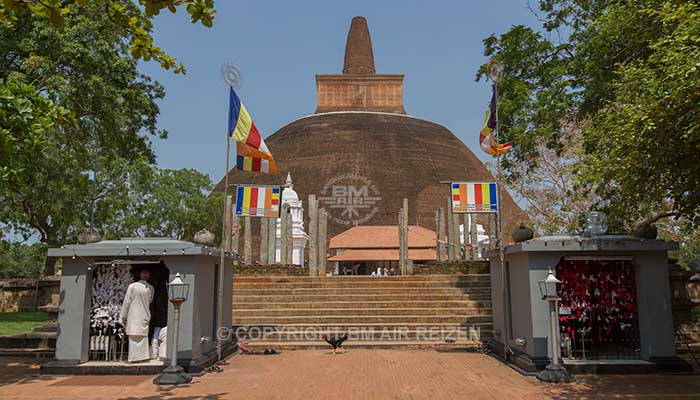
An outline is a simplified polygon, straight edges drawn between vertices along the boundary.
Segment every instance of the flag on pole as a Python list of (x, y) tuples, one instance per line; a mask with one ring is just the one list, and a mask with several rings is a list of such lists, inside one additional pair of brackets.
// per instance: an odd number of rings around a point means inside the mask
[(451, 187), (452, 209), (454, 213), (474, 213), (495, 212), (499, 211), (497, 193), (497, 184), (494, 182), (452, 182)]
[(251, 172), (260, 172), (273, 175), (277, 175), (277, 169), (276, 164), (271, 155), (262, 152), (244, 143), (237, 142), (236, 146), (237, 160), (236, 165), (239, 170)]
[(230, 88), (230, 97), (229, 114), (228, 133), (237, 143), (237, 161), (236, 165), (239, 170), (254, 172), (261, 172), (276, 175), (277, 171), (275, 161), (255, 125), (250, 115), (233, 88)]
[(480, 140), (480, 146), (484, 152), (493, 156), (497, 156), (499, 154), (504, 154), (508, 152), (513, 144), (513, 142), (498, 144), (495, 139), (494, 133), (497, 122), (496, 109), (497, 111), (497, 100), (495, 91), (495, 87), (493, 90), (491, 101), (486, 113), (484, 124), (481, 128), (479, 142)]
[(239, 185), (236, 192), (236, 204), (235, 215), (240, 216), (267, 217), (279, 217), (281, 188), (277, 186), (245, 185)]

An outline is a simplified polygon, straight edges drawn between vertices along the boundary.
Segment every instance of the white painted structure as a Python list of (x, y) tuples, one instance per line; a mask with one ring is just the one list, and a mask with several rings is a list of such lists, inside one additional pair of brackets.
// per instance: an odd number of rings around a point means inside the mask
[[(289, 172), (282, 193), (282, 201), (281, 205), (286, 203), (289, 204), (292, 217), (292, 236), (293, 240), (292, 249), (292, 263), (295, 265), (303, 265), (304, 259), (304, 250), (309, 237), (304, 230), (304, 211), (302, 203), (297, 194), (293, 189), (293, 183)], [(276, 236), (277, 238), (276, 242), (275, 259), (276, 263), (281, 263), (281, 222), (279, 218), (277, 220)]]
[[(489, 237), (486, 233), (484, 227), (480, 224), (476, 224), (477, 236), (477, 258), (483, 258), (483, 254), (489, 247)], [(464, 231), (465, 227), (464, 224), (459, 224), (459, 233), (460, 243), (463, 247), (465, 245), (464, 240)], [(468, 223), (467, 230), (468, 235), (467, 240), (471, 240), (471, 235), (469, 235), (469, 226), (471, 226), (471, 219), (472, 215), (467, 215), (469, 219)]]

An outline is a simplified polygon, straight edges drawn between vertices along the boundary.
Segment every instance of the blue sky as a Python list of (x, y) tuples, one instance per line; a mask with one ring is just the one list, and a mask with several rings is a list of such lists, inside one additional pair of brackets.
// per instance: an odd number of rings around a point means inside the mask
[(487, 159), (478, 149), (478, 133), (490, 94), (489, 83), (475, 81), (476, 69), (484, 61), (482, 39), (493, 33), (499, 34), (516, 24), (537, 26), (536, 17), (527, 9), (527, 0), (455, 1), (364, 1), (266, 1), (218, 0), (214, 27), (210, 29), (190, 24), (184, 11), (173, 15), (166, 11), (155, 19), (156, 44), (185, 64), (188, 70), (187, 76), (175, 75), (153, 63), (142, 63), (141, 70), (165, 85), (166, 97), (161, 103), (160, 127), (169, 130), (168, 140), (153, 139), (159, 165), (164, 168), (194, 168), (206, 173), (216, 182), (225, 172), (225, 136), (228, 100), (226, 87), (219, 75), (220, 64), (233, 61), (241, 69), (243, 80), (238, 92), (265, 138), (290, 121), (314, 112), (316, 105), (315, 73), (341, 73), (346, 36), (351, 18), (358, 15), (366, 17), (372, 39), (377, 73), (404, 73), (404, 102), (408, 114), (438, 123), (450, 129), (482, 159)]

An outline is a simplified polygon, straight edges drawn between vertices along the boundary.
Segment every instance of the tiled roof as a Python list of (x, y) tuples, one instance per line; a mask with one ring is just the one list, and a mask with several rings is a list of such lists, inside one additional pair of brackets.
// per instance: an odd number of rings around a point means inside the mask
[[(399, 245), (398, 232), (398, 226), (355, 226), (331, 238), (329, 248), (334, 249), (389, 249), (393, 248), (398, 250)], [(435, 247), (436, 243), (436, 232), (416, 225), (409, 226), (408, 241), (409, 248), (416, 248)]]

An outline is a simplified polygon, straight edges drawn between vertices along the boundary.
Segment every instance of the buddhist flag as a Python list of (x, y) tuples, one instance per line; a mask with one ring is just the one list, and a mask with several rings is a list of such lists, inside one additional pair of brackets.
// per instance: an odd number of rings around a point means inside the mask
[(454, 213), (473, 213), (498, 212), (497, 189), (497, 184), (494, 182), (454, 182), (450, 184), (451, 190), (452, 208)]
[(279, 217), (281, 188), (277, 186), (245, 185), (238, 185), (236, 193), (236, 205), (235, 214), (239, 216), (264, 217)]
[(277, 174), (276, 164), (271, 155), (262, 152), (244, 143), (237, 142), (236, 144), (237, 160), (236, 165), (239, 170), (251, 172), (260, 172), (275, 175)]
[(273, 158), (247, 110), (234, 90), (230, 87), (230, 97), (229, 114), (228, 133), (237, 143), (237, 169), (252, 172), (261, 172), (276, 175), (277, 169)]
[(480, 140), (480, 146), (484, 152), (493, 156), (497, 156), (499, 154), (504, 154), (508, 152), (514, 142), (509, 142), (500, 144), (496, 143), (494, 132), (496, 127), (497, 117), (497, 100), (495, 91), (495, 87), (493, 90), (491, 101), (488, 109), (486, 113), (484, 124), (481, 128), (479, 142)]

